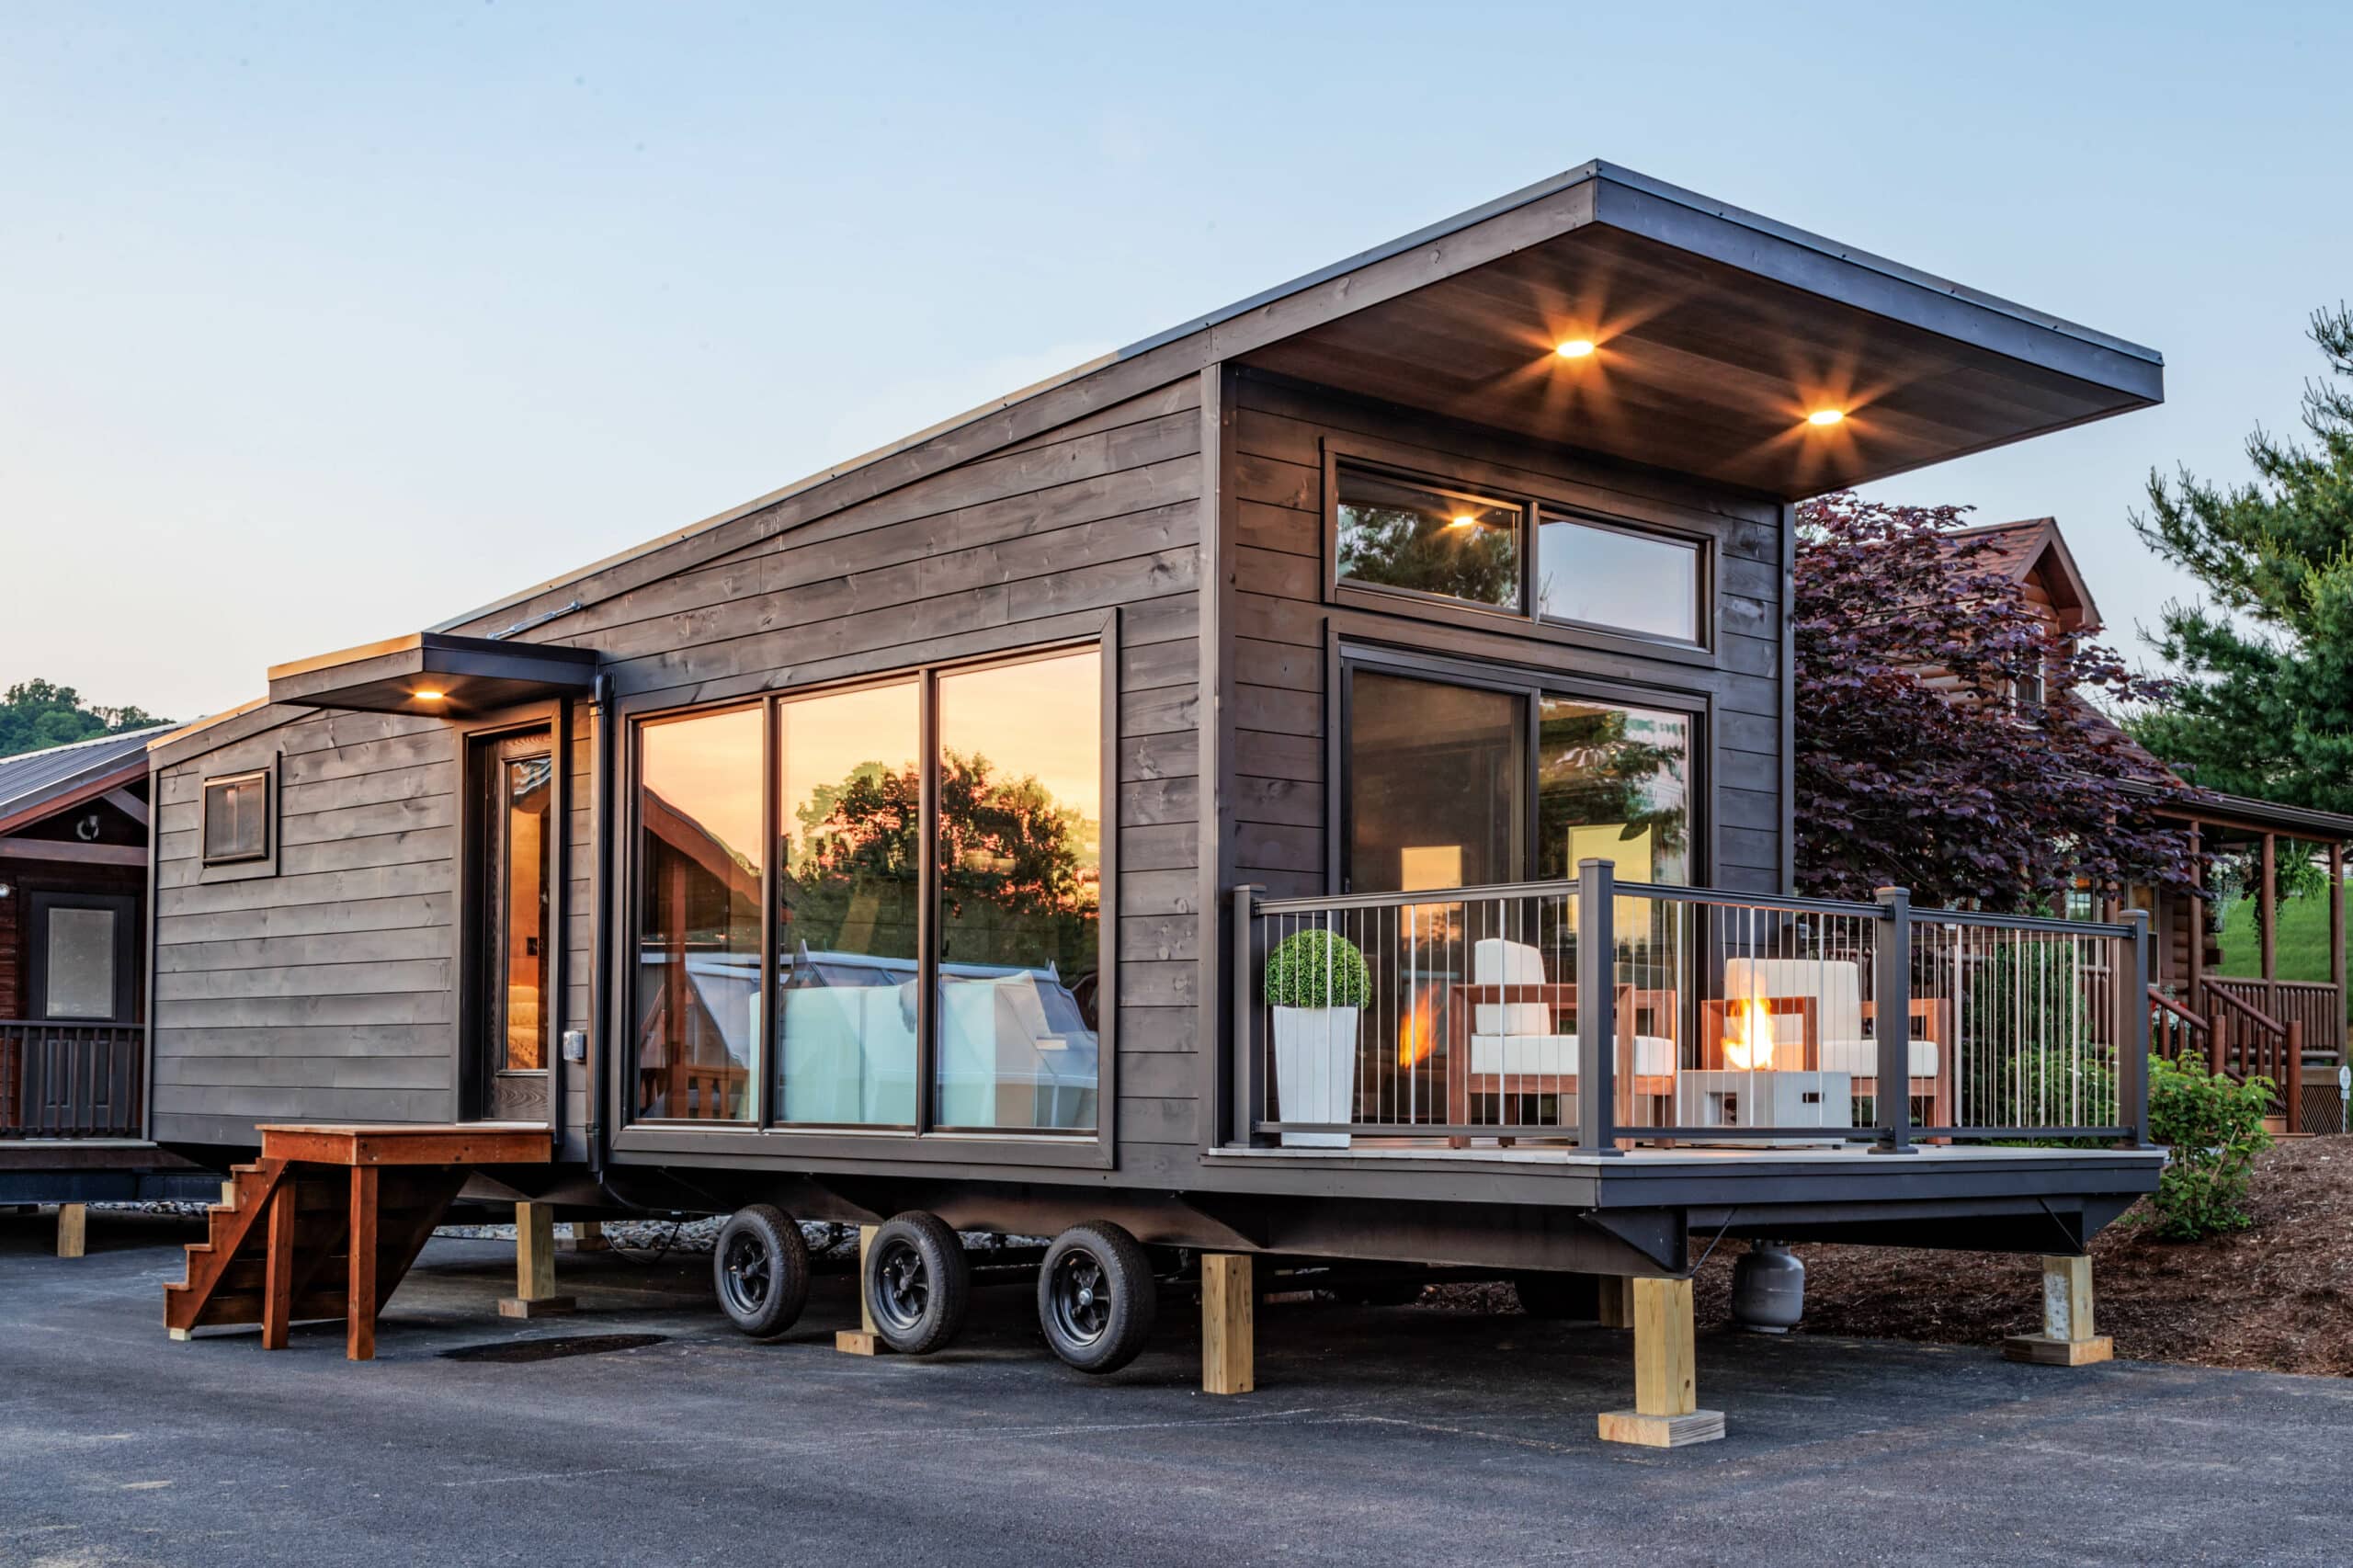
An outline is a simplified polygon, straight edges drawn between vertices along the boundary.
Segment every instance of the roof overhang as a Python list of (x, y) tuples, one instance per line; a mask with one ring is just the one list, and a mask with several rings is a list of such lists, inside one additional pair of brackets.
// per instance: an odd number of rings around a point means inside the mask
[(268, 671), (269, 702), (312, 708), (416, 714), (438, 717), (471, 717), (520, 704), (587, 692), (593, 686), (598, 657), (593, 649), (514, 642), (436, 632), (422, 632), (273, 667)]
[[(1316, 321), (1236, 356), (1248, 366), (1463, 421), (1677, 471), (1795, 500), (2162, 402), (2163, 359), (2154, 352), (1598, 162), (1396, 245), (1449, 245), (1465, 258), (1461, 269)], [(1211, 323), (1282, 312), (1286, 301), (1395, 254), (1386, 246), (1212, 315)], [(1520, 226), (1530, 242), (1500, 247), (1480, 230)], [(1585, 358), (1563, 358), (1556, 346), (1580, 338), (1595, 346)], [(1843, 415), (1836, 425), (1809, 422), (1824, 409)]]

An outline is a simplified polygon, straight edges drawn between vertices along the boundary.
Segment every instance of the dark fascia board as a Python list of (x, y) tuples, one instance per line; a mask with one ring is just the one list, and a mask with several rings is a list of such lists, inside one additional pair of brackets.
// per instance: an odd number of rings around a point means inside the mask
[[(2314, 842), (2353, 843), (2353, 816), (2191, 787), (2171, 791), (2151, 808), (2158, 815), (2272, 832)], [(2160, 787), (2136, 779), (2124, 784), (2126, 791), (2152, 798), (2159, 796)]]
[[(437, 632), (422, 632), (274, 667), (269, 672), (270, 703), (320, 708), (431, 714), (472, 712), (514, 703), (587, 691), (592, 687), (598, 656), (594, 650), (550, 644), (513, 642)], [(436, 706), (417, 702), (413, 692), (426, 685), (448, 692), (448, 701)]]
[[(1600, 160), (1593, 160), (1177, 325), (720, 513), (439, 622), (437, 631), (470, 625), (705, 535), (790, 499), (798, 499), (986, 418), (1206, 335), (1208, 360), (1228, 359), (1390, 297), (1392, 290), (1373, 288), (1335, 311), (1294, 315), (1269, 308), (1586, 186), (1591, 209), (1562, 225), (1602, 222), (1730, 265), (2115, 390), (2140, 403), (2162, 402), (2163, 358), (2156, 351), (1847, 246)], [(1419, 278), (1426, 283), (1496, 259), (1487, 246), (1465, 244), (1456, 264)], [(1199, 367), (1172, 366), (1172, 377)]]

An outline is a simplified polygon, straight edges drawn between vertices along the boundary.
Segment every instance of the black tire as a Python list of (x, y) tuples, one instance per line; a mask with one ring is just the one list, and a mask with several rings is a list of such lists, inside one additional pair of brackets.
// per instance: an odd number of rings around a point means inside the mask
[(1143, 1349), (1156, 1317), (1157, 1286), (1147, 1254), (1132, 1235), (1113, 1222), (1091, 1221), (1067, 1229), (1051, 1244), (1040, 1267), (1038, 1287), (1039, 1322), (1051, 1348), (1067, 1366), (1090, 1374), (1108, 1373), (1128, 1365)]
[(867, 1309), (882, 1341), (899, 1354), (931, 1354), (949, 1344), (963, 1327), (970, 1297), (970, 1266), (960, 1237), (945, 1221), (927, 1212), (913, 1211), (893, 1218), (880, 1228), (868, 1250), (861, 1280)]
[(1524, 1272), (1513, 1275), (1513, 1284), (1522, 1311), (1532, 1317), (1550, 1320), (1587, 1321), (1597, 1319), (1599, 1312), (1598, 1280), (1594, 1276), (1576, 1273), (1549, 1272)]
[(788, 1331), (801, 1314), (807, 1301), (812, 1274), (811, 1257), (799, 1225), (773, 1205), (758, 1204), (736, 1210), (722, 1227), (713, 1250), (714, 1287), (721, 1307), (733, 1327), (755, 1338), (772, 1338)]

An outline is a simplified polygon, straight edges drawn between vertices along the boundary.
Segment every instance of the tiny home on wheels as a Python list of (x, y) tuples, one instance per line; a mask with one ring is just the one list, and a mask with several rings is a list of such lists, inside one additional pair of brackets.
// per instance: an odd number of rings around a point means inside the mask
[[(1998, 1247), (2070, 1256), (2157, 1176), (2143, 1133), (2144, 935), (2141, 926), (1791, 898), (1791, 507), (1801, 497), (2157, 403), (2155, 353), (1597, 162), (1195, 320), (743, 506), (409, 636), (273, 669), (265, 704), (158, 744), (153, 1136), (252, 1165), (170, 1311), (175, 1327), (304, 1314), (369, 1316), (451, 1173), (533, 1203), (741, 1210), (719, 1249), (722, 1302), (762, 1333), (797, 1312), (806, 1268), (790, 1217), (865, 1224), (871, 1332), (904, 1350), (952, 1335), (965, 1284), (955, 1229), (1058, 1237), (1040, 1271), (1040, 1320), (1066, 1359), (1099, 1369), (1131, 1356), (1151, 1315), (1154, 1273), (1197, 1253), (1222, 1387), (1245, 1378), (1250, 1258), (1376, 1259), (1514, 1273), (1532, 1305), (1638, 1308), (1639, 1402), (1615, 1430), (1657, 1442), (1703, 1435), (1686, 1378), (1691, 1262), (1718, 1235)], [(406, 1159), (405, 1209), (360, 1190)]]

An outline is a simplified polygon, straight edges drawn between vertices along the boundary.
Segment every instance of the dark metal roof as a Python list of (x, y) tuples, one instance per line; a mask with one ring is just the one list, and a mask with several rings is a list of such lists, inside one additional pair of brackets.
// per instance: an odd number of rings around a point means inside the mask
[(147, 743), (176, 727), (169, 723), (0, 758), (0, 821), (21, 816), (45, 801), (67, 796), (88, 781), (125, 768), (135, 759), (142, 765)]

